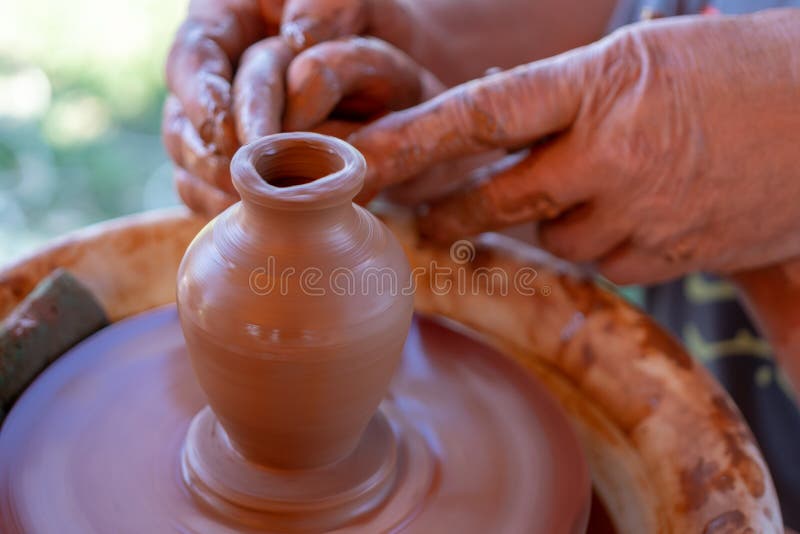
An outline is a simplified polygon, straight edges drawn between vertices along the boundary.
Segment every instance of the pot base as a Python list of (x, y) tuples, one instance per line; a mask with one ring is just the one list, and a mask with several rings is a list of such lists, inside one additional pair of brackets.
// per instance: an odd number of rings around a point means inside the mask
[[(18, 401), (0, 432), (0, 530), (7, 532), (71, 533), (249, 532), (334, 529), (338, 532), (489, 532), (576, 533), (584, 531), (590, 504), (590, 484), (585, 460), (566, 419), (544, 390), (523, 369), (477, 340), (426, 319), (415, 319), (389, 393), (355, 453), (330, 467), (324, 485), (310, 482), (315, 473), (257, 470), (234, 452), (219, 429), (192, 374), (174, 307), (167, 307), (112, 325), (75, 347), (43, 373)], [(276, 506), (290, 512), (303, 508), (302, 521), (320, 521), (317, 525), (297, 522), (289, 512), (276, 520)]]
[(220, 514), (239, 524), (261, 529), (296, 530), (311, 532), (327, 531), (351, 522), (379, 508), (393, 490), (395, 502), (409, 504), (406, 508), (396, 505), (395, 515), (399, 521), (412, 514), (420, 495), (428, 493), (433, 485), (435, 460), (423, 437), (418, 434), (393, 410), (395, 416), (391, 422), (380, 409), (368, 425), (356, 449), (344, 459), (322, 468), (299, 470), (277, 470), (254, 465), (237, 452), (211, 410), (207, 406), (192, 420), (182, 452), (181, 466), (184, 482), (196, 497)]

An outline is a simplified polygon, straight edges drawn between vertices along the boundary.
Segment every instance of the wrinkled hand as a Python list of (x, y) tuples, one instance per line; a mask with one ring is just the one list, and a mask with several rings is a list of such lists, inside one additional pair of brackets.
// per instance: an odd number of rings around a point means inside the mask
[(540, 241), (545, 247), (572, 261), (595, 262), (601, 273), (620, 283), (659, 281), (696, 269), (724, 272), (772, 263), (800, 252), (800, 168), (797, 149), (800, 120), (800, 10), (787, 9), (739, 17), (682, 18), (636, 25), (612, 35), (595, 44), (456, 87), (415, 108), (391, 114), (356, 133), (350, 140), (366, 155), (370, 168), (367, 182), (378, 188), (402, 181), (435, 164), (500, 147), (507, 149), (530, 148), (530, 154), (466, 191), (432, 205), (421, 221), (423, 232), (444, 241), (525, 221), (540, 220)]
[(190, 5), (188, 18), (178, 32), (167, 62), (167, 81), (171, 92), (165, 104), (162, 128), (166, 147), (175, 164), (175, 181), (178, 192), (186, 204), (195, 211), (211, 217), (238, 199), (229, 174), (230, 159), (240, 145), (279, 131), (309, 130), (345, 137), (369, 120), (386, 113), (414, 105), (443, 91), (442, 84), (400, 50), (376, 38), (347, 37), (326, 42), (319, 41), (369, 30), (378, 33), (395, 31), (403, 17), (393, 0), (194, 0)]

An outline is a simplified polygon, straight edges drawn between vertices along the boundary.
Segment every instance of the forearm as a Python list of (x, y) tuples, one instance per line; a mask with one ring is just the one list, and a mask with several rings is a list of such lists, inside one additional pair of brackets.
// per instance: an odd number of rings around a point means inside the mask
[(800, 258), (783, 264), (740, 273), (731, 277), (741, 290), (748, 310), (761, 331), (772, 345), (777, 360), (793, 387), (796, 394), (800, 395)]
[(482, 75), (491, 67), (508, 68), (549, 56), (594, 41), (602, 36), (616, 4), (616, 0), (601, 0), (593, 3), (580, 0), (510, 0), (501, 2), (481, 0), (396, 0), (397, 8), (384, 10), (385, 23), (381, 23), (384, 35), (379, 35), (405, 51), (448, 85), (454, 85)]

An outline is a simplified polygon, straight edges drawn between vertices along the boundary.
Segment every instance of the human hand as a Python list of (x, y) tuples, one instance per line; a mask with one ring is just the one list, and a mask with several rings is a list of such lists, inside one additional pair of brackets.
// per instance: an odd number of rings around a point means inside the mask
[[(344, 138), (366, 122), (390, 111), (412, 106), (441, 92), (444, 88), (435, 78), (396, 48), (375, 38), (351, 37), (321, 43), (295, 56), (282, 38), (271, 37), (254, 44), (242, 55), (233, 83), (230, 112), (236, 123), (235, 146), (252, 141), (262, 136), (283, 131), (310, 130)], [(165, 143), (177, 166), (175, 176), (178, 192), (185, 203), (195, 211), (212, 216), (239, 199), (232, 187), (229, 172), (230, 156), (214, 153), (202, 144), (176, 97), (171, 96), (165, 105), (164, 124)]]
[[(344, 137), (372, 117), (421, 102), (445, 89), (438, 80), (396, 48), (376, 39), (345, 38), (326, 42), (321, 41), (362, 32), (396, 37), (399, 42), (410, 24), (406, 10), (395, 0), (228, 0), (219, 3), (195, 0), (190, 6), (188, 19), (180, 28), (168, 59), (167, 76), (171, 93), (165, 104), (162, 130), (167, 149), (175, 164), (175, 183), (180, 196), (193, 210), (212, 216), (239, 199), (230, 179), (230, 158), (239, 146), (260, 136), (282, 131), (281, 117), (286, 113), (285, 130), (308, 129)], [(330, 113), (359, 121), (323, 121)], [(276, 34), (282, 19), (282, 38), (263, 36)], [(288, 73), (288, 65), (299, 51), (299, 56)]]
[(179, 193), (190, 206), (201, 211), (217, 210), (237, 198), (229, 177), (230, 159), (240, 143), (236, 136), (232, 105), (232, 84), (234, 69), (245, 49), (269, 34), (277, 34), (282, 12), (283, 0), (193, 0), (190, 4), (187, 18), (178, 31), (168, 57), (166, 70), (167, 82), (170, 94), (165, 105), (162, 128), (166, 148), (177, 167), (175, 174)]
[(280, 33), (295, 50), (299, 51), (324, 41), (351, 35), (363, 34), (379, 38), (399, 48), (449, 86), (483, 75), (489, 68), (507, 68), (561, 52), (594, 41), (602, 36), (617, 2), (613, 0), (596, 0), (592, 2), (581, 0), (504, 0), (500, 2), (476, 0), (286, 0)]
[[(163, 127), (166, 147), (176, 164), (176, 183), (181, 197), (196, 211), (213, 214), (238, 199), (229, 178), (230, 155), (254, 132), (277, 133), (279, 121), (262, 117), (255, 122), (233, 120), (248, 114), (248, 106), (281, 111), (284, 100), (279, 71), (291, 60), (292, 55), (327, 40), (363, 33), (384, 40), (410, 57), (423, 71), (435, 73), (423, 82), (429, 95), (438, 78), (452, 84), (481, 74), (490, 66), (519, 64), (593, 39), (605, 23), (606, 11), (614, 1), (597, 2), (589, 9), (579, 0), (550, 0), (534, 3), (518, 0), (494, 4), (478, 0), (437, 0), (433, 3), (402, 0), (192, 0), (187, 20), (179, 31), (169, 57), (167, 75), (171, 94), (165, 107)], [(430, 170), (413, 185), (396, 189), (392, 194), (394, 199), (412, 203), (441, 195), (457, 187), (458, 183), (448, 179), (454, 168)], [(242, 52), (250, 46), (262, 49), (251, 63), (251, 73), (234, 76), (238, 80), (250, 80), (264, 85), (231, 84), (235, 64), (242, 72)], [(354, 128), (355, 124), (327, 122), (320, 131), (342, 135)], [(254, 45), (260, 38), (277, 34), (279, 24), (284, 46), (275, 40)], [(338, 112), (357, 102), (352, 99), (337, 108)], [(474, 166), (475, 160), (463, 162), (462, 169)], [(376, 191), (365, 191), (360, 200), (370, 197)], [(565, 28), (555, 22), (560, 20), (571, 21)]]
[(389, 115), (355, 133), (350, 140), (366, 155), (369, 165), (368, 184), (379, 189), (405, 180), (431, 166), (495, 148), (530, 148), (530, 155), (470, 189), (433, 205), (421, 220), (421, 229), (435, 239), (446, 240), (527, 221), (540, 221), (540, 243), (558, 255), (577, 262), (593, 262), (603, 275), (619, 283), (656, 282), (696, 269), (726, 272), (772, 263), (800, 253), (800, 168), (797, 164), (797, 134), (800, 124), (800, 10), (784, 9), (737, 17), (686, 17), (637, 25), (616, 33), (595, 44), (459, 86), (420, 106)]

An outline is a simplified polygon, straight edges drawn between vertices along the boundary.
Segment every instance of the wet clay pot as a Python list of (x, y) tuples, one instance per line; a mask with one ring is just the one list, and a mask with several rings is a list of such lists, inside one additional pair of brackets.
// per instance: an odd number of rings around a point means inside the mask
[(242, 199), (209, 223), (191, 243), (178, 271), (177, 300), (180, 318), (191, 363), (212, 410), (230, 440), (230, 445), (250, 462), (279, 469), (317, 469), (347, 457), (354, 450), (383, 397), (398, 364), (413, 312), (413, 296), (402, 288), (410, 276), (408, 262), (396, 238), (377, 218), (351, 201), (364, 184), (365, 160), (352, 146), (334, 138), (310, 133), (291, 133), (265, 137), (239, 150), (232, 162), (232, 180)]

